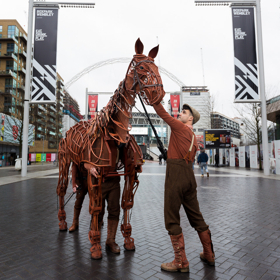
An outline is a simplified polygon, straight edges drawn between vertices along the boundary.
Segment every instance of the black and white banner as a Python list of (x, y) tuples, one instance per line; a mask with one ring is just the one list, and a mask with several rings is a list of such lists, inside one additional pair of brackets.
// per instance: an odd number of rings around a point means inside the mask
[(34, 43), (33, 73), (32, 90), (31, 99), (31, 103), (56, 103), (56, 65), (57, 43), (58, 9), (50, 8), (52, 9), (44, 8), (37, 8), (35, 11), (35, 20)]
[(232, 7), (233, 30), (234, 48), (235, 79), (235, 102), (260, 102), (259, 88), (258, 71), (255, 28), (254, 9), (253, 7)]

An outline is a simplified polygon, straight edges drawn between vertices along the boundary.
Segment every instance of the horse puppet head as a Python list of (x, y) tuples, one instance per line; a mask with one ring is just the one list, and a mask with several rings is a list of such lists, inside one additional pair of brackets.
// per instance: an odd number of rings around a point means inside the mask
[(154, 63), (154, 59), (157, 55), (159, 49), (159, 45), (150, 50), (148, 56), (143, 55), (144, 46), (140, 39), (138, 38), (135, 44), (135, 54), (128, 68), (127, 74), (124, 83), (126, 91), (131, 95), (135, 97), (136, 94), (144, 100), (145, 104), (150, 105), (156, 104), (160, 103), (165, 95), (161, 78), (158, 68)]

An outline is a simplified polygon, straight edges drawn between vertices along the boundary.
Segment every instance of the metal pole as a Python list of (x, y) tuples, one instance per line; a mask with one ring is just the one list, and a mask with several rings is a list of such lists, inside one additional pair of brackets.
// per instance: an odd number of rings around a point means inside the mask
[(27, 48), (26, 72), (25, 87), (24, 109), (23, 126), (23, 132), (22, 153), (22, 163), (21, 176), (24, 177), (27, 175), (27, 169), (28, 149), (28, 138), (29, 116), (29, 101), (30, 97), (31, 79), (31, 67), (32, 45), (32, 33), (33, 27), (32, 29), (33, 21), (33, 0), (29, 0), (29, 4), (28, 25)]
[[(44, 153), (44, 135), (43, 137), (43, 155)], [(42, 166), (43, 164), (43, 159), (42, 161)]]
[(262, 135), (263, 157), (263, 163), (264, 175), (269, 175), (269, 160), (268, 143), (267, 122), (266, 100), (265, 95), (265, 85), (264, 70), (263, 49), (262, 29), (261, 16), (261, 11), (260, 0), (256, 0), (256, 13), (257, 35), (258, 52), (259, 68), (259, 79), (261, 103), (262, 126)]
[(88, 121), (88, 88), (86, 88), (86, 98), (85, 113), (85, 120)]

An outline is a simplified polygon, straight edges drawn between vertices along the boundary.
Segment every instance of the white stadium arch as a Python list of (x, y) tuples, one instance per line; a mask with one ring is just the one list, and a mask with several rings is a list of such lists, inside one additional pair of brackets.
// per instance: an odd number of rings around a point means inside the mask
[[(114, 59), (110, 59), (98, 62), (86, 68), (77, 74), (72, 78), (65, 84), (65, 89), (67, 90), (69, 87), (83, 76), (88, 73), (98, 68), (105, 66), (109, 64), (124, 63), (129, 63), (131, 60), (131, 58), (112, 58)], [(186, 86), (183, 82), (179, 80), (176, 76), (171, 73), (164, 68), (160, 66), (158, 66), (159, 70), (159, 72), (165, 75), (172, 80), (181, 88), (182, 86)]]

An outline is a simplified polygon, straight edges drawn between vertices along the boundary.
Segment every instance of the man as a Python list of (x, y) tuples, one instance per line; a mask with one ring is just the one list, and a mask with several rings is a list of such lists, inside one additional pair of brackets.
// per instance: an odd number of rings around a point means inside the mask
[[(105, 210), (105, 200), (107, 200), (108, 217), (107, 238), (106, 243), (106, 247), (112, 252), (116, 254), (120, 254), (120, 247), (115, 243), (115, 239), (116, 233), (118, 227), (120, 210), (120, 177), (108, 177), (103, 184), (102, 182), (102, 208), (101, 212), (98, 217), (98, 227), (100, 231), (102, 223)], [(74, 207), (74, 214), (72, 226), (69, 228), (69, 232), (73, 232), (78, 228), (79, 224), (79, 217), (83, 202), (86, 195), (88, 191), (87, 180), (88, 169), (92, 175), (97, 178), (99, 170), (89, 164), (85, 163), (84, 168), (78, 169), (77, 165), (73, 163), (72, 170), (72, 182), (73, 190), (76, 194), (76, 199)]]
[(215, 158), (215, 167), (219, 167), (219, 155), (216, 151)]
[(168, 114), (160, 103), (153, 106), (157, 114), (171, 127), (171, 133), (168, 151), (165, 185), (164, 206), (164, 213), (165, 225), (171, 240), (174, 249), (175, 259), (169, 263), (163, 263), (160, 267), (164, 270), (173, 272), (178, 271), (185, 272), (189, 272), (189, 263), (186, 257), (183, 234), (180, 225), (180, 216), (179, 212), (182, 204), (192, 227), (197, 231), (203, 247), (203, 253), (200, 253), (200, 258), (205, 261), (210, 265), (215, 265), (215, 260), (211, 236), (208, 226), (205, 222), (199, 208), (197, 197), (197, 187), (192, 166), (193, 161), (198, 147), (196, 138), (193, 132), (192, 125), (198, 121), (200, 117), (199, 113), (193, 108), (187, 104), (184, 104), (178, 119), (175, 119)]
[(209, 174), (207, 165), (208, 159), (208, 155), (206, 154), (204, 149), (202, 148), (201, 147), (201, 152), (198, 157), (198, 160), (197, 160), (200, 165), (201, 169), (201, 177), (204, 177), (204, 170), (203, 170), (204, 168), (207, 174), (207, 177), (209, 177)]

